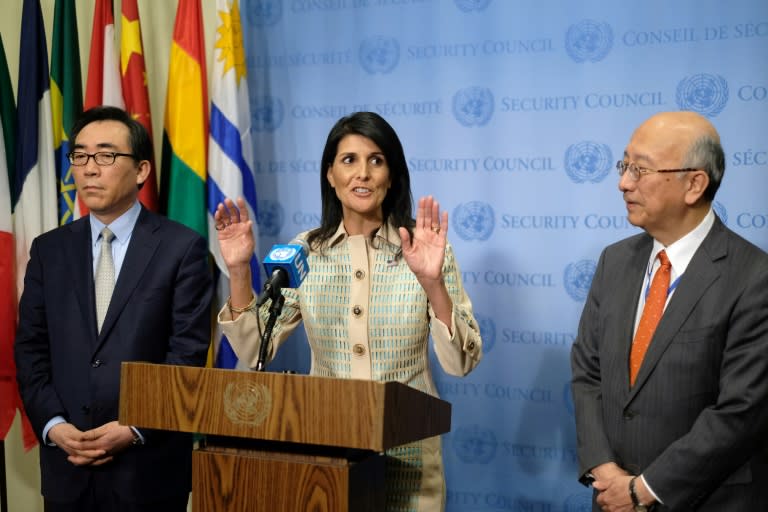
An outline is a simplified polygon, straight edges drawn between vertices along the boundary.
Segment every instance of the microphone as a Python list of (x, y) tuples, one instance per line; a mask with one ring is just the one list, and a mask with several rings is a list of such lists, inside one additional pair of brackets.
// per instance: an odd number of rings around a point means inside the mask
[(308, 274), (309, 268), (307, 261), (307, 256), (309, 252), (309, 247), (306, 241), (301, 239), (295, 239), (287, 244), (275, 244), (264, 259), (263, 264), (268, 278), (258, 299), (257, 306), (263, 305), (267, 300), (274, 299), (281, 294), (281, 288), (298, 288)]

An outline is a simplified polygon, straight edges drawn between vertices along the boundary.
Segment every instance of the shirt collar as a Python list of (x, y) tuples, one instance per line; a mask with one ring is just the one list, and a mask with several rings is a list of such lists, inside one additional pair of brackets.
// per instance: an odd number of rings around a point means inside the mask
[(672, 265), (673, 278), (683, 274), (687, 268), (695, 253), (713, 226), (715, 219), (715, 215), (711, 207), (704, 218), (696, 228), (680, 239), (665, 248), (659, 241), (654, 239), (653, 249), (651, 253), (651, 265), (652, 267), (658, 253), (664, 249)]
[[(130, 236), (136, 223), (141, 210), (141, 206), (138, 199), (128, 210), (112, 222), (108, 226), (115, 236), (115, 240), (122, 245)], [(102, 230), (106, 225), (99, 220), (93, 215), (89, 215), (92, 238), (92, 242), (94, 245), (98, 243)]]

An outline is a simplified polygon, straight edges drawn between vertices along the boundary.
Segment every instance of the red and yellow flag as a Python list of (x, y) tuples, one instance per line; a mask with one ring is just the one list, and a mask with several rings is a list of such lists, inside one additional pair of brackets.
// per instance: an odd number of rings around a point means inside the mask
[[(120, 66), (122, 89), (126, 110), (146, 128), (151, 138), (152, 132), (149, 96), (148, 92), (144, 54), (137, 0), (123, 0), (121, 9), (122, 15), (121, 23)], [(153, 160), (150, 174), (139, 193), (139, 199), (145, 207), (157, 213), (159, 206), (155, 164)]]
[(164, 126), (162, 165), (162, 194), (164, 210), (168, 217), (187, 225), (207, 237), (206, 185), (207, 171), (208, 113), (207, 81), (203, 23), (200, 0), (179, 0), (176, 16), (170, 58)]

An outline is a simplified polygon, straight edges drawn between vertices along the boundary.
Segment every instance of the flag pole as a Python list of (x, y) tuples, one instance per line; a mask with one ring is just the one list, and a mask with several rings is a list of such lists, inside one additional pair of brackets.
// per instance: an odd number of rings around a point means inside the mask
[(0, 512), (8, 512), (7, 488), (6, 477), (6, 468), (5, 457), (4, 440), (0, 440)]

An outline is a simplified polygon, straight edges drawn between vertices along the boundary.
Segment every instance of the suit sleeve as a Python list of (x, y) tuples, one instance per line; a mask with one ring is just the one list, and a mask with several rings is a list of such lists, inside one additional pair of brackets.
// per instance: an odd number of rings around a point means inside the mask
[(768, 264), (765, 257), (740, 262), (736, 267), (753, 269), (746, 278), (742, 290), (737, 280), (722, 276), (728, 288), (735, 289), (736, 300), (722, 300), (718, 305), (724, 317), (724, 321), (716, 321), (709, 342), (716, 343), (721, 336), (722, 355), (719, 365), (719, 392), (715, 403), (702, 410), (688, 432), (673, 443), (642, 472), (649, 484), (670, 509), (693, 509), (726, 480), (732, 483), (747, 483), (751, 481), (749, 461), (764, 444), (768, 423), (768, 293)]
[(579, 480), (583, 481), (586, 474), (595, 466), (616, 460), (603, 426), (603, 407), (600, 348), (600, 308), (606, 286), (604, 282), (606, 251), (602, 252), (580, 320), (577, 336), (571, 350), (572, 385), (577, 431), (577, 448), (579, 463)]
[(173, 284), (173, 296), (171, 313), (171, 333), (165, 362), (169, 364), (200, 366), (205, 364), (211, 336), (211, 305), (213, 292), (208, 257), (207, 245), (203, 238), (197, 236), (192, 239), (182, 257)]
[(51, 381), (51, 363), (49, 345), (49, 335), (46, 317), (46, 304), (44, 290), (44, 274), (40, 255), (39, 240), (34, 240), (30, 249), (30, 259), (27, 266), (24, 282), (24, 289), (19, 305), (19, 321), (14, 348), (19, 388), (26, 411), (35, 432), (42, 444), (41, 434), (46, 422), (57, 415), (66, 416), (66, 411)]

